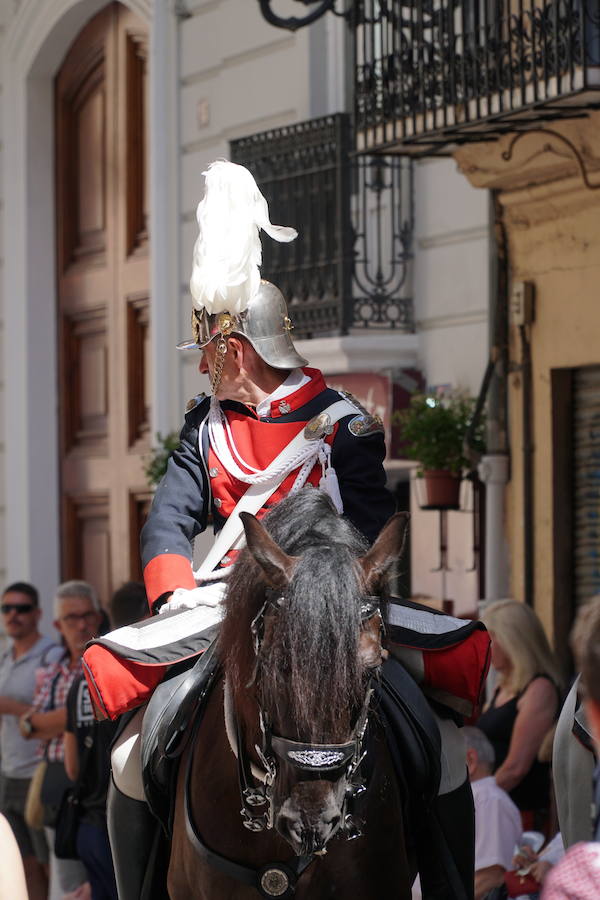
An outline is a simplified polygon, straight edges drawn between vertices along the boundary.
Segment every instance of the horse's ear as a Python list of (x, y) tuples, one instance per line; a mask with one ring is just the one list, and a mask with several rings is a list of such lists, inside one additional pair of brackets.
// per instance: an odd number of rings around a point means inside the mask
[(247, 547), (258, 564), (262, 569), (265, 576), (270, 585), (276, 589), (285, 589), (289, 583), (296, 559), (287, 555), (275, 542), (255, 516), (247, 512), (241, 512), (240, 517), (244, 527)]
[(400, 512), (393, 515), (386, 524), (375, 542), (366, 555), (359, 560), (363, 573), (367, 591), (373, 590), (395, 560), (399, 558), (402, 554), (404, 547), (409, 517), (409, 512)]

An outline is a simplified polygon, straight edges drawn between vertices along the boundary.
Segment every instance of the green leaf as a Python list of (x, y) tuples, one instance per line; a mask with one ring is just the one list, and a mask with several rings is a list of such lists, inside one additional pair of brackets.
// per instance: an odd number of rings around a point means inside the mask
[(168, 461), (172, 452), (178, 448), (180, 444), (178, 432), (173, 431), (164, 436), (160, 432), (156, 434), (157, 446), (153, 447), (146, 458), (145, 463), (144, 472), (149, 485), (154, 486), (158, 485), (166, 472)]
[[(401, 439), (405, 444), (407, 455), (411, 458), (417, 460), (423, 470), (448, 470), (455, 474), (459, 474), (470, 465), (463, 452), (464, 439), (474, 412), (475, 400), (464, 392), (454, 391), (443, 394), (419, 393), (412, 395), (408, 408), (393, 415), (393, 424), (400, 427)], [(483, 452), (485, 420), (483, 416), (478, 424), (473, 437), (474, 448)]]

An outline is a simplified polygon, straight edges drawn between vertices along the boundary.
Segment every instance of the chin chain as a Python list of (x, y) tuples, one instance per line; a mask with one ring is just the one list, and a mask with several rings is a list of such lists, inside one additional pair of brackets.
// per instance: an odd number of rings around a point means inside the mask
[(217, 343), (214, 367), (211, 382), (211, 389), (212, 393), (215, 397), (220, 384), (226, 355), (228, 348), (226, 338), (221, 335), (218, 339)]

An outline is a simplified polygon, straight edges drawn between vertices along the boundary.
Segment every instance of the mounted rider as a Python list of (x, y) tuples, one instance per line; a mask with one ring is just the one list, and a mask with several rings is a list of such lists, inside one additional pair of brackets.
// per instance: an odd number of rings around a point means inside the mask
[[(160, 613), (145, 628), (163, 632), (163, 640), (140, 640), (141, 631), (121, 629), (86, 651), (87, 676), (97, 707), (110, 717), (143, 704), (164, 674), (165, 666), (189, 655), (191, 640), (220, 621), (227, 576), (243, 536), (239, 513), (247, 509), (260, 517), (279, 500), (309, 483), (328, 492), (337, 508), (372, 542), (396, 506), (385, 486), (383, 426), (351, 397), (328, 388), (320, 371), (310, 368), (294, 347), (286, 302), (276, 286), (260, 279), (260, 228), (276, 241), (287, 242), (298, 236), (294, 229), (270, 224), (266, 202), (248, 170), (220, 160), (206, 171), (206, 192), (197, 212), (199, 231), (190, 286), (194, 304), (192, 316), (193, 340), (178, 345), (181, 350), (202, 350), (200, 372), (210, 377), (212, 396), (199, 395), (188, 406), (178, 448), (172, 455), (141, 536), (144, 576), (152, 611)], [(109, 825), (120, 900), (139, 900), (152, 829), (140, 772), (139, 736), (142, 715), (138, 712), (127, 724), (113, 752), (113, 783), (109, 804)], [(466, 773), (463, 742), (451, 715), (437, 716), (444, 748), (438, 817), (457, 862), (465, 893), (451, 895), (466, 900), (472, 896), (470, 840), (456, 840), (457, 822), (463, 822), (468, 836), (472, 830), (472, 801)], [(215, 545), (198, 571), (192, 568), (192, 541), (207, 526), (211, 516), (216, 536)], [(431, 897), (449, 897), (442, 873)], [(168, 644), (160, 658), (156, 653), (158, 643)], [(411, 628), (411, 623), (395, 622), (396, 629)], [(418, 619), (419, 610), (406, 611)], [(143, 658), (149, 646), (152, 659)]]

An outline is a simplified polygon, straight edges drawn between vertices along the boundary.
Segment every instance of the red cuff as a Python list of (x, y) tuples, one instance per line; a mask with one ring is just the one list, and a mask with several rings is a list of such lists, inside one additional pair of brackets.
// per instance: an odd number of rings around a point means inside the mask
[(172, 593), (176, 588), (192, 589), (196, 587), (191, 564), (189, 558), (176, 554), (159, 554), (148, 562), (144, 570), (144, 580), (151, 611), (155, 601), (165, 593)]

